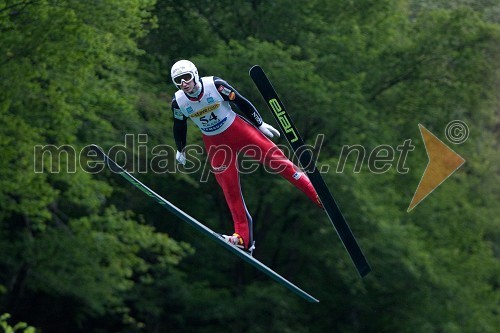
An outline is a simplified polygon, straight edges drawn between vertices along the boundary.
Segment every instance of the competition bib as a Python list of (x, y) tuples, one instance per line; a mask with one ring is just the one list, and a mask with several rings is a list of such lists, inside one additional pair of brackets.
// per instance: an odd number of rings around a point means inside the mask
[(214, 83), (213, 77), (201, 77), (203, 85), (203, 95), (199, 101), (192, 101), (180, 90), (176, 92), (175, 97), (180, 109), (180, 114), (173, 114), (180, 119), (184, 116), (190, 118), (200, 129), (205, 135), (213, 135), (221, 133), (231, 125), (237, 115), (231, 108), (229, 102), (224, 100), (218, 92)]

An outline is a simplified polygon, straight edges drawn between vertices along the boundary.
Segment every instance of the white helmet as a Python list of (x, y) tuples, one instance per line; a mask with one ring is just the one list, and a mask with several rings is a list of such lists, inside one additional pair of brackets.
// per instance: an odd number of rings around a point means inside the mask
[(172, 66), (171, 71), (171, 77), (173, 82), (177, 87), (181, 84), (182, 80), (188, 82), (194, 78), (195, 85), (199, 83), (199, 76), (198, 71), (195, 65), (191, 61), (185, 60), (179, 60)]

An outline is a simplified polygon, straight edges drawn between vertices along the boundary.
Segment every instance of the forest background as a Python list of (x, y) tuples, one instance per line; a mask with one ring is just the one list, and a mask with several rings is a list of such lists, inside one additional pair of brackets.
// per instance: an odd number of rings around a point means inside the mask
[[(0, 0), (0, 315), (0, 326), (6, 331), (17, 322), (26, 322), (39, 332), (219, 332), (227, 329), (252, 332), (497, 332), (499, 321), (500, 232), (499, 223), (499, 88), (500, 4), (493, 0), (379, 0), (171, 1), (137, 0), (78, 1), (50, 0)], [(286, 181), (260, 167), (240, 177), (247, 204), (256, 222), (257, 258), (319, 299), (319, 304), (307, 303), (192, 229), (121, 178), (105, 170), (96, 170), (87, 154), (90, 143), (123, 151), (118, 155), (141, 181), (214, 230), (231, 233), (231, 218), (214, 176), (206, 173), (204, 152), (189, 158), (200, 166), (176, 171), (170, 102), (176, 89), (170, 79), (170, 66), (179, 59), (191, 59), (202, 75), (220, 75), (254, 103), (268, 123), (277, 126), (247, 74), (251, 66), (259, 63), (270, 77), (306, 142), (314, 148), (325, 178), (374, 270), (361, 280), (326, 216)], [(465, 164), (413, 210), (406, 211), (428, 161), (419, 130), (420, 123), (465, 159)], [(409, 152), (402, 169), (389, 162), (381, 171), (368, 162), (369, 153), (382, 145), (395, 148), (410, 139), (415, 149)], [(447, 141), (446, 125), (457, 119), (468, 126), (468, 138), (458, 146)], [(367, 156), (358, 166), (354, 155), (342, 156), (342, 146), (363, 146)], [(202, 145), (200, 132), (189, 125), (188, 144)], [(58, 147), (56, 157), (41, 153), (40, 147)], [(288, 147), (282, 137), (275, 143)]]

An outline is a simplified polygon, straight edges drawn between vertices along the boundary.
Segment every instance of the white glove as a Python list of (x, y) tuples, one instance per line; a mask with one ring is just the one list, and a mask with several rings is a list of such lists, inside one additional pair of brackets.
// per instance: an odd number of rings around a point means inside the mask
[(181, 152), (177, 151), (176, 155), (176, 159), (181, 165), (185, 165), (186, 161), (186, 157), (185, 152)]
[(258, 128), (263, 134), (269, 138), (273, 138), (275, 136), (280, 137), (280, 134), (278, 130), (277, 130), (272, 126), (264, 122), (262, 122), (262, 123)]

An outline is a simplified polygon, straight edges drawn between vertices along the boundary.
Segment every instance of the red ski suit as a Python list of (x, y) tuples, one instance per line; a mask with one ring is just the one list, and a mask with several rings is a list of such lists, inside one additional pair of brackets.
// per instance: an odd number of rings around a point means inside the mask
[[(246, 207), (241, 190), (238, 166), (238, 155), (242, 153), (256, 160), (265, 165), (267, 169), (279, 174), (302, 191), (317, 205), (321, 206), (318, 196), (308, 177), (284, 155), (282, 151), (256, 127), (262, 125), (262, 119), (254, 106), (234, 89), (224, 81), (218, 78), (202, 78), (203, 88), (196, 98), (183, 95), (183, 91), (178, 92), (172, 102), (172, 110), (174, 114), (174, 136), (178, 151), (184, 150), (186, 139), (186, 121), (189, 116), (199, 126), (203, 133), (203, 139), (211, 166), (217, 181), (222, 189), (234, 222), (234, 232), (243, 238), (245, 249), (253, 245), (253, 226), (252, 219)], [(210, 111), (216, 110), (215, 104), (222, 109), (223, 105), (217, 101), (230, 101), (238, 106), (252, 122), (252, 124), (227, 109), (229, 102), (226, 106), (226, 112), (218, 114)], [(196, 103), (204, 98), (213, 103), (207, 107), (196, 109)], [(214, 86), (219, 95), (215, 94)], [(207, 120), (213, 120), (210, 124)]]

